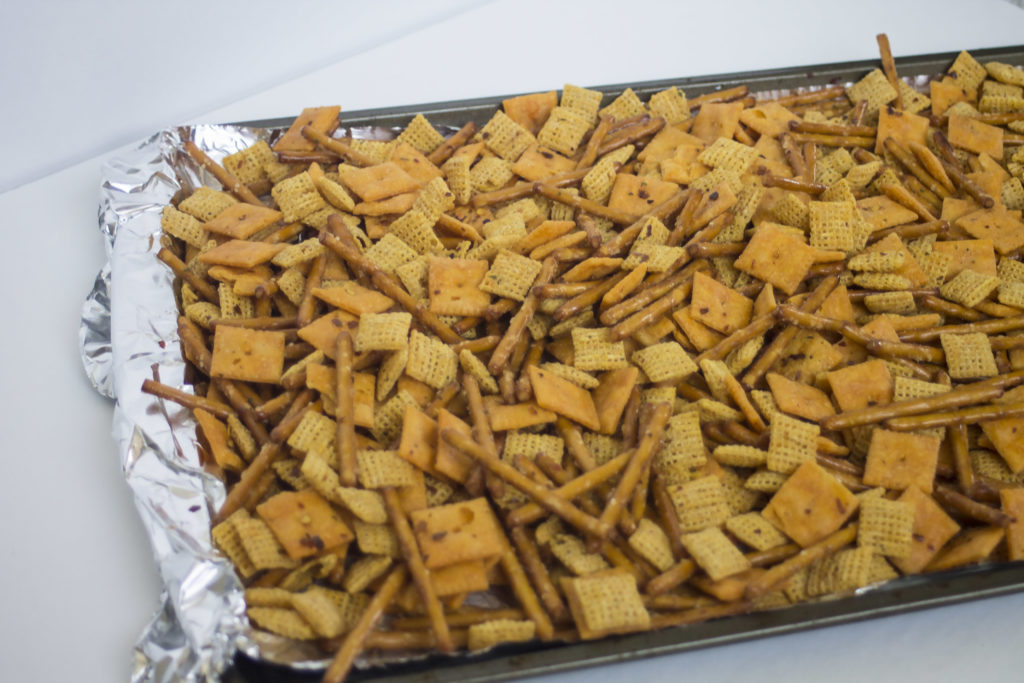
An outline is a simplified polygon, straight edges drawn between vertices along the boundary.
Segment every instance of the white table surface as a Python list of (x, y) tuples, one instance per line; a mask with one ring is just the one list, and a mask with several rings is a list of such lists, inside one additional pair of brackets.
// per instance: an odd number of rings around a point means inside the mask
[[(157, 607), (160, 590), (142, 524), (137, 520), (110, 436), (111, 404), (93, 391), (81, 369), (76, 340), (81, 303), (105, 257), (95, 221), (101, 161), (122, 145), (183, 120), (216, 122), (292, 115), (308, 104), (340, 103), (347, 110), (557, 88), (566, 82), (588, 85), (874, 58), (876, 32), (887, 32), (896, 56), (1020, 44), (1024, 35), (1024, 10), (1000, 0), (966, 3), (949, 0), (845, 3), (795, 2), (644, 3), (523, 0), (361, 3), (189, 2), (172, 3), (5, 3), (0, 12), (1, 130), (5, 131), (5, 163), (0, 170), (0, 275), (7, 319), (0, 327), (0, 385), (3, 389), (0, 525), (3, 541), (0, 571), (0, 676), (3, 680), (108, 682), (128, 679), (132, 646)], [(563, 674), (546, 680), (814, 681), (1024, 680), (1023, 594), (683, 654)], [(236, 41), (223, 40), (226, 23), (247, 37)]]

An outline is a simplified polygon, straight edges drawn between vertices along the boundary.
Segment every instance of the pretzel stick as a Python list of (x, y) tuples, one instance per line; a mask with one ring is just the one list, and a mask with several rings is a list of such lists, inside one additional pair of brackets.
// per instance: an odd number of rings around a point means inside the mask
[(446, 213), (442, 213), (438, 218), (437, 225), (443, 229), (461, 238), (477, 243), (483, 242), (483, 238), (473, 226), (458, 219)]
[[(554, 494), (567, 500), (572, 500), (595, 489), (619, 473), (629, 462), (632, 452), (626, 451), (604, 464), (579, 476), (554, 490)], [(536, 503), (529, 503), (510, 512), (506, 517), (506, 522), (511, 526), (529, 524), (542, 518), (545, 513), (541, 506)]]
[(947, 434), (949, 439), (950, 449), (956, 472), (959, 485), (963, 492), (971, 492), (976, 482), (969, 455), (969, 445), (966, 423), (960, 423), (949, 427)]
[(977, 311), (933, 295), (926, 295), (920, 299), (921, 305), (946, 317), (957, 318), (971, 322), (978, 322), (984, 320), (984, 315)]
[(454, 647), (442, 606), (436, 594), (430, 574), (427, 569), (412, 529), (407, 518), (396, 490), (392, 487), (385, 487), (382, 491), (387, 512), (398, 541), (402, 555), (425, 608), (439, 649), (443, 652), (452, 652)]
[(580, 427), (573, 422), (563, 417), (558, 417), (555, 424), (556, 429), (564, 441), (570, 455), (584, 472), (593, 470), (597, 467), (597, 463), (583, 441)]
[(680, 285), (686, 282), (691, 281), (696, 267), (687, 267), (681, 271), (650, 285), (645, 285), (633, 296), (612, 306), (601, 313), (599, 317), (601, 323), (607, 326), (613, 325), (633, 314), (644, 309), (650, 304)]
[(273, 421), (278, 414), (285, 410), (294, 400), (299, 393), (298, 387), (282, 393), (254, 408), (254, 412), (257, 418), (265, 422)]
[(615, 123), (614, 117), (607, 116), (601, 116), (598, 124), (592, 133), (580, 158), (576, 165), (576, 168), (582, 168), (592, 166), (598, 155), (598, 150)]
[(483, 402), (479, 384), (475, 378), (467, 374), (463, 378), (462, 385), (470, 415), (472, 424), (473, 437), (479, 445), (489, 453), (492, 458), (498, 458), (498, 451)]
[[(510, 322), (504, 335), (492, 354), (487, 366), (492, 375), (499, 375), (507, 363), (515, 347), (526, 332), (529, 324), (535, 314), (540, 301), (531, 290)], [(557, 267), (557, 261), (550, 257), (543, 262), (541, 270), (535, 280), (535, 285), (545, 285), (554, 277)]]
[[(472, 206), (477, 208), (522, 198), (533, 194), (535, 182), (528, 181), (526, 182), (519, 182), (509, 187), (490, 192), (474, 194), (471, 201)], [(579, 183), (591, 169), (587, 167), (543, 178), (541, 182), (553, 187), (566, 187)]]
[(674, 558), (678, 560), (686, 556), (686, 552), (681, 542), (682, 531), (675, 505), (669, 493), (664, 480), (656, 468), (651, 480), (650, 488), (656, 512), (662, 523), (662, 528), (666, 531)]
[(665, 126), (665, 119), (661, 117), (652, 117), (648, 120), (639, 122), (634, 125), (623, 128), (607, 136), (600, 146), (597, 155), (599, 157), (627, 145), (637, 142), (658, 132)]
[(500, 557), (500, 562), (508, 580), (511, 588), (526, 615), (534, 622), (537, 637), (542, 640), (550, 640), (554, 638), (554, 628), (548, 615), (544, 610), (514, 549), (506, 538), (505, 548)]
[[(935, 132), (934, 138), (940, 151), (944, 158), (938, 159), (954, 184), (977, 200), (985, 208), (993, 208), (995, 200), (962, 171), (955, 156), (952, 156), (951, 149), (948, 140), (942, 132)], [(951, 157), (947, 156), (947, 152)]]
[(377, 160), (356, 150), (341, 140), (329, 136), (308, 126), (304, 126), (299, 130), (303, 136), (328, 150), (337, 154), (343, 159), (356, 166), (365, 167), (377, 165)]
[(920, 164), (915, 156), (894, 138), (890, 137), (885, 139), (883, 144), (888, 151), (929, 190), (942, 199), (950, 196), (952, 192), (935, 178)]
[(882, 65), (885, 76), (897, 93), (896, 101), (896, 108), (900, 110), (904, 110), (904, 105), (902, 96), (899, 90), (899, 81), (888, 38), (885, 33), (879, 33), (876, 38), (879, 48)]
[[(517, 608), (482, 609), (474, 608), (463, 608), (458, 611), (445, 613), (445, 617), (450, 627), (465, 627), (478, 624), (497, 619), (506, 619), (519, 620), (525, 616), (522, 610)], [(395, 631), (391, 632), (423, 631), (430, 628), (430, 618), (419, 616), (392, 616), (389, 624)]]
[(260, 423), (248, 401), (244, 398), (236, 385), (233, 381), (221, 378), (214, 378), (214, 384), (224, 396), (260, 445), (271, 439), (264, 426)]
[(888, 197), (902, 206), (917, 214), (922, 219), (929, 222), (938, 220), (932, 213), (928, 207), (923, 204), (921, 200), (904, 187), (895, 183), (888, 183), (881, 187), (883, 193)]
[[(429, 650), (437, 649), (437, 641), (435, 635), (430, 630), (372, 630), (367, 635), (362, 646), (367, 650), (392, 651)], [(462, 649), (468, 646), (468, 628), (455, 628), (450, 631), (451, 640), (457, 649)], [(498, 619), (502, 618), (521, 619), (523, 615), (522, 610), (489, 610), (496, 613), (493, 618)], [(321, 642), (325, 650), (330, 650), (333, 641), (341, 642), (339, 638)], [(455, 618), (459, 613), (452, 613), (448, 618)], [(405, 620), (412, 622), (411, 618)], [(397, 623), (397, 619), (391, 623)]]
[(464, 145), (473, 137), (477, 130), (477, 126), (475, 122), (469, 121), (437, 148), (427, 156), (428, 160), (436, 166), (440, 166), (452, 156), (456, 150)]
[(648, 462), (641, 472), (640, 481), (633, 491), (631, 496), (628, 523), (625, 515), (620, 519), (619, 530), (627, 537), (633, 534), (637, 527), (637, 520), (642, 520), (646, 512), (647, 502), (652, 474), (652, 463)]
[(369, 635), (379, 621), (388, 605), (392, 602), (404, 585), (407, 577), (406, 565), (397, 565), (389, 574), (362, 613), (353, 628), (349, 631), (324, 675), (322, 683), (343, 683), (356, 658), (362, 650)]
[(776, 313), (770, 312), (754, 318), (751, 322), (722, 339), (712, 347), (702, 352), (694, 359), (698, 364), (703, 360), (720, 360), (724, 358), (732, 351), (748, 341), (766, 332), (773, 327), (776, 321)]
[(495, 321), (500, 319), (509, 313), (515, 310), (520, 306), (520, 302), (513, 299), (504, 298), (490, 305), (483, 316), (489, 321)]
[[(807, 178), (806, 167), (804, 157), (801, 149), (790, 133), (784, 132), (778, 138), (786, 159), (792, 170), (795, 178)], [(809, 180), (813, 183), (813, 175)]]
[(605, 243), (596, 251), (595, 255), (605, 257), (616, 256), (627, 250), (633, 243), (642, 230), (648, 225), (651, 219), (656, 218), (662, 221), (685, 205), (692, 194), (690, 190), (680, 190), (636, 220), (629, 226), (621, 231), (614, 237)]
[(797, 554), (772, 567), (748, 584), (745, 591), (747, 598), (753, 600), (772, 591), (780, 586), (791, 577), (817, 560), (833, 554), (856, 539), (859, 524), (853, 522), (823, 539), (805, 548)]
[(690, 256), (695, 259), (706, 258), (712, 258), (726, 256), (738, 256), (745, 248), (747, 243), (741, 242), (721, 242), (711, 243), (703, 242), (689, 245), (686, 249)]
[(539, 299), (557, 298), (574, 297), (590, 290), (596, 286), (600, 286), (605, 280), (595, 280), (568, 282), (551, 283), (542, 285), (535, 285), (531, 290)]
[(330, 151), (296, 151), (282, 151), (276, 152), (277, 162), (288, 164), (309, 164), (316, 163), (325, 165), (336, 164), (340, 161), (340, 156)]
[[(357, 250), (352, 248), (334, 234), (325, 231), (320, 234), (320, 241), (356, 269), (369, 274), (372, 281), (381, 292), (392, 299), (421, 322), (442, 340), (449, 344), (460, 342), (462, 338), (434, 314), (427, 310), (414, 299), (392, 276), (376, 267)], [(333, 214), (327, 219), (330, 225), (337, 214)]]
[(170, 267), (174, 275), (182, 279), (198, 294), (205, 300), (215, 303), (219, 303), (219, 293), (207, 281), (188, 269), (186, 264), (172, 252), (166, 248), (161, 248), (157, 254), (157, 258)]
[(720, 103), (745, 98), (749, 93), (749, 87), (745, 85), (741, 85), (730, 88), (709, 92), (689, 99), (687, 103), (691, 112), (704, 104), (711, 103)]
[(1019, 316), (1023, 310), (1017, 307), (999, 303), (995, 301), (983, 301), (975, 306), (978, 311), (993, 318), (1010, 318)]
[(868, 239), (869, 243), (873, 243), (885, 238), (891, 234), (895, 234), (899, 236), (904, 240), (909, 240), (935, 233), (941, 236), (947, 235), (949, 231), (949, 223), (944, 220), (937, 220), (923, 223), (910, 223), (883, 229), (871, 233)]
[[(746, 389), (752, 389), (763, 376), (777, 361), (796, 334), (798, 328), (792, 327), (787, 327), (780, 332), (747, 370), (744, 374), (741, 383)], [(838, 284), (838, 277), (833, 275), (823, 280), (807, 298), (800, 305), (800, 311), (812, 312), (816, 310)]]
[(666, 246), (677, 246), (682, 243), (683, 239), (689, 236), (695, 231), (693, 227), (693, 216), (703, 202), (704, 192), (699, 189), (691, 188), (690, 193), (680, 212), (677, 216), (672, 230), (666, 242)]
[(950, 194), (956, 191), (955, 185), (949, 177), (940, 159), (926, 146), (918, 142), (912, 141), (908, 141), (907, 145), (918, 161), (923, 169), (933, 178), (940, 183), (943, 188)]
[(341, 329), (337, 335), (336, 348), (336, 437), (335, 442), (339, 474), (342, 486), (353, 487), (357, 484), (356, 461), (356, 435), (354, 419), (354, 390), (352, 373), (353, 353), (352, 339), (347, 330)]
[(945, 362), (945, 354), (943, 350), (935, 347), (905, 343), (890, 342), (879, 339), (871, 339), (864, 345), (869, 353), (889, 358), (904, 358), (922, 362), (937, 363)]
[(852, 124), (847, 125), (821, 122), (816, 122), (799, 119), (790, 121), (788, 125), (789, 129), (795, 132), (824, 134), (837, 136), (876, 137), (877, 133), (877, 127)]
[(988, 335), (1011, 331), (1020, 329), (1024, 329), (1024, 315), (1015, 317), (984, 320), (967, 324), (949, 325), (927, 329), (909, 331), (901, 336), (901, 340), (912, 342), (926, 342), (934, 340), (944, 334), (984, 333)]
[(189, 155), (206, 170), (212, 174), (223, 186), (227, 190), (246, 203), (258, 206), (265, 206), (253, 193), (250, 188), (239, 180), (231, 173), (211, 158), (190, 140), (185, 143), (184, 148)]
[(792, 135), (794, 143), (801, 144), (801, 149), (803, 158), (804, 172), (803, 177), (809, 182), (814, 182), (816, 177), (816, 143), (813, 141), (805, 141), (797, 139), (797, 135)]
[(667, 422), (672, 412), (672, 406), (667, 403), (659, 403), (653, 410), (649, 423), (637, 445), (636, 449), (611, 496), (606, 502), (600, 521), (610, 528), (616, 523), (625, 503), (640, 480), (643, 471), (657, 451)]
[(686, 581), (696, 572), (697, 567), (693, 560), (686, 558), (681, 560), (664, 572), (655, 577), (648, 582), (644, 588), (645, 593), (650, 596), (657, 596), (672, 590)]
[(279, 443), (286, 442), (298, 425), (307, 410), (314, 409), (319, 413), (321, 408), (319, 402), (314, 404), (314, 393), (312, 389), (305, 389), (298, 393), (286, 413), (270, 433), (270, 440)]
[(800, 143), (812, 143), (830, 147), (858, 147), (868, 149), (875, 147), (875, 138), (870, 137), (833, 135), (814, 133), (793, 133), (792, 136), (795, 142)]
[(320, 287), (327, 262), (326, 255), (322, 254), (315, 258), (307, 276), (306, 284), (296, 317), (296, 324), (300, 327), (310, 324), (315, 316), (317, 300), (313, 294), (313, 290)]
[(828, 188), (823, 184), (809, 181), (799, 178), (787, 178), (769, 174), (762, 177), (762, 184), (766, 187), (776, 187), (795, 192), (804, 192), (816, 196), (823, 192)]
[(441, 429), (441, 437), (451, 445), (480, 463), (489, 471), (493, 473), (510, 485), (521, 490), (540, 505), (590, 536), (605, 538), (611, 533), (612, 528), (609, 523), (586, 514), (566, 499), (560, 496), (558, 490), (553, 491), (540, 486), (511, 466), (492, 455), (484, 448), (476, 443), (469, 437), (451, 428)]
[(509, 536), (516, 549), (526, 574), (534, 586), (539, 599), (553, 622), (563, 622), (569, 619), (568, 609), (562, 600), (540, 555), (535, 540), (524, 526), (515, 526), (509, 529)]
[(655, 322), (684, 301), (690, 295), (693, 285), (692, 278), (675, 287), (668, 293), (648, 306), (612, 327), (609, 332), (609, 340), (616, 341), (624, 339), (632, 335), (642, 328)]
[(764, 102), (774, 102), (781, 105), (786, 106), (815, 103), (833, 99), (845, 95), (845, 88), (841, 85), (837, 86), (829, 86), (816, 90), (778, 97), (774, 99), (764, 100)]
[(143, 383), (141, 388), (142, 392), (176, 403), (193, 411), (199, 409), (203, 410), (222, 420), (226, 420), (230, 415), (234, 415), (233, 409), (222, 403), (210, 400), (202, 396), (187, 393), (156, 381), (147, 378)]
[(745, 389), (735, 377), (731, 374), (727, 374), (723, 377), (726, 390), (730, 398), (737, 407), (754, 430), (761, 432), (766, 430), (767, 426), (752, 403)]
[(533, 191), (547, 198), (587, 212), (599, 217), (606, 218), (617, 224), (630, 224), (637, 220), (637, 216), (623, 211), (614, 209), (577, 195), (571, 194), (549, 183), (541, 182), (534, 182)]
[(1014, 521), (1013, 517), (995, 508), (977, 502), (943, 484), (936, 484), (932, 493), (937, 502), (970, 518), (994, 526), (1007, 527)]
[(1016, 402), (1014, 403), (1002, 403), (981, 405), (963, 408), (953, 411), (921, 414), (910, 416), (891, 418), (886, 421), (886, 427), (894, 431), (913, 431), (938, 427), (948, 427), (958, 425), (965, 425), (1016, 417), (1024, 416), (1024, 403)]
[(281, 455), (281, 444), (269, 441), (264, 443), (257, 455), (241, 473), (239, 481), (229, 490), (220, 510), (216, 513), (211, 521), (211, 525), (215, 526), (220, 523), (243, 506), (251, 491), (258, 481), (269, 468)]
[(848, 411), (827, 417), (820, 422), (821, 428), (826, 431), (837, 431), (870, 424), (876, 424), (896, 418), (933, 412), (975, 404), (996, 398), (1002, 394), (1003, 388), (979, 382), (972, 385), (964, 385), (945, 393), (929, 397), (910, 399)]
[(519, 373), (516, 383), (516, 398), (518, 402), (523, 403), (531, 400), (533, 396), (532, 383), (529, 377), (529, 368), (537, 366), (539, 364), (544, 352), (545, 345), (543, 340), (538, 340), (531, 343), (523, 362), (519, 369)]

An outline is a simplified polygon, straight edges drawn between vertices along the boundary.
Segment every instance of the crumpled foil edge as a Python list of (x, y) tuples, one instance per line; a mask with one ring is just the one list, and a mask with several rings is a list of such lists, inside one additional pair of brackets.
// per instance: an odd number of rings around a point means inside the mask
[(79, 339), (84, 371), (98, 392), (115, 400), (112, 431), (126, 480), (148, 535), (163, 587), (162, 604), (134, 647), (131, 682), (218, 681), (239, 649), (251, 656), (305, 668), (323, 668), (323, 660), (281, 661), (274, 641), (254, 640), (245, 613), (243, 588), (229, 562), (212, 548), (210, 519), (225, 497), (223, 484), (200, 468), (193, 420), (186, 409), (142, 393), (142, 381), (152, 378), (187, 391), (176, 322), (178, 314), (172, 287), (173, 275), (155, 256), (160, 247), (160, 215), (177, 193), (202, 185), (218, 185), (181, 150), (189, 139), (217, 160), (270, 134), (266, 129), (207, 125), (163, 130), (103, 166), (98, 221), (108, 257), (83, 305)]

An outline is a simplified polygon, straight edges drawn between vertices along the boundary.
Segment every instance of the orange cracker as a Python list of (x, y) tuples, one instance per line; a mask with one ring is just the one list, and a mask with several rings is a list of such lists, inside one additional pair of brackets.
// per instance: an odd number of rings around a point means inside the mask
[(513, 97), (503, 100), (502, 105), (504, 111), (510, 118), (533, 134), (538, 132), (552, 110), (558, 103), (558, 95), (556, 90)]
[(351, 190), (364, 201), (371, 202), (392, 197), (419, 189), (420, 183), (394, 162), (387, 162), (364, 168), (347, 167), (339, 170), (339, 177), (346, 187)]
[(242, 203), (237, 203), (227, 207), (214, 218), (202, 224), (202, 228), (210, 232), (227, 236), (233, 239), (245, 239), (282, 219), (282, 212), (265, 207)]
[(841, 410), (846, 411), (859, 409), (872, 405), (886, 404), (892, 402), (893, 382), (892, 377), (884, 361), (876, 359), (830, 372), (826, 375), (835, 399)]
[(593, 430), (599, 430), (601, 425), (591, 393), (568, 381), (534, 366), (529, 366), (528, 371), (536, 402), (542, 408), (563, 416)]
[(432, 258), (429, 260), (428, 281), (428, 292), (430, 300), (430, 312), (442, 315), (479, 316), (485, 313), (491, 301), (491, 295), (479, 288), (490, 266), (487, 260)]
[(293, 121), (288, 129), (274, 144), (273, 151), (279, 152), (314, 151), (315, 143), (302, 135), (301, 131), (302, 127), (308, 127), (324, 134), (329, 134), (338, 124), (338, 115), (341, 108), (336, 106), (312, 107), (304, 108), (298, 117)]
[(503, 550), (504, 534), (486, 499), (476, 498), (465, 502), (449, 504), (412, 512), (409, 517), (427, 568), (431, 570), (473, 560), (489, 560), (499, 556)]
[(950, 144), (978, 154), (984, 153), (996, 159), (1001, 159), (1003, 154), (1003, 130), (999, 127), (990, 125), (965, 116), (950, 115), (948, 126), (948, 137)]
[(394, 306), (395, 301), (379, 292), (362, 286), (353, 281), (343, 281), (327, 288), (313, 288), (312, 295), (334, 307), (358, 316), (382, 313)]
[(893, 489), (905, 489), (912, 485), (927, 493), (932, 491), (938, 457), (940, 438), (912, 433), (904, 433), (894, 432), (876, 427), (872, 433), (864, 475), (864, 482), (871, 486), (882, 486)]
[(827, 394), (811, 385), (800, 382), (796, 382), (776, 373), (767, 373), (766, 378), (776, 404), (781, 411), (816, 422), (824, 418), (835, 414), (835, 410)]
[(815, 259), (816, 250), (775, 224), (762, 223), (735, 262), (736, 268), (775, 286), (788, 294), (792, 294), (804, 279)]
[(725, 286), (700, 271), (694, 275), (690, 309), (690, 315), (697, 321), (717, 331), (727, 335), (749, 324), (754, 302), (741, 294)]
[(221, 265), (243, 269), (251, 269), (261, 264), (269, 262), (277, 253), (284, 249), (285, 245), (260, 242), (252, 242), (244, 240), (230, 240), (198, 255), (198, 261), (204, 264)]
[(217, 327), (214, 334), (214, 340), (210, 372), (212, 376), (256, 382), (269, 383), (277, 383), (280, 379), (284, 362), (285, 332), (252, 330), (244, 328), (223, 325)]
[(785, 482), (765, 507), (762, 514), (791, 538), (803, 547), (811, 545), (839, 529), (856, 510), (858, 502), (856, 496), (831, 475), (812, 460), (802, 464)]
[(346, 545), (354, 538), (353, 533), (330, 504), (312, 489), (302, 491), (280, 493), (257, 506), (257, 513), (269, 527), (290, 557), (294, 559), (302, 559), (318, 554), (324, 550)]

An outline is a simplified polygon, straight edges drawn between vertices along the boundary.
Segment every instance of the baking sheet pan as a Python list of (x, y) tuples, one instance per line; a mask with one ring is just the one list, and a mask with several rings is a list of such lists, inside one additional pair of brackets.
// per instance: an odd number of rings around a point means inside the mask
[[(447, 681), (467, 682), (505, 680), (697, 649), (1024, 591), (1024, 563), (1004, 563), (975, 566), (943, 573), (903, 577), (876, 588), (865, 589), (853, 595), (656, 631), (571, 644), (532, 644), (498, 648), (484, 655), (451, 657), (439, 656), (382, 669), (353, 670), (348, 680), (366, 680), (418, 682)], [(644, 100), (654, 92), (676, 85), (689, 97), (746, 84), (753, 95), (782, 91), (796, 92), (855, 81), (880, 64), (878, 59), (780, 69), (590, 87), (612, 96), (630, 86)], [(364, 127), (402, 128), (417, 114), (424, 114), (436, 126), (458, 128), (470, 119), (483, 126), (505, 98), (512, 95), (342, 113), (341, 132)], [(260, 662), (239, 653), (224, 679), (230, 683), (277, 683), (320, 680), (320, 673), (297, 671)], [(958, 53), (951, 52), (896, 58), (897, 72), (920, 87), (947, 69)], [(1024, 66), (1024, 45), (968, 51), (980, 62), (997, 61)], [(241, 122), (236, 125), (282, 129), (291, 124), (292, 117)]]

